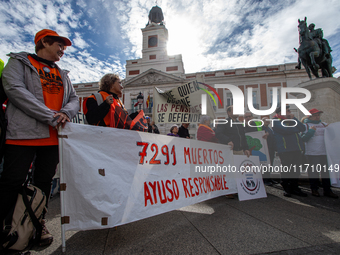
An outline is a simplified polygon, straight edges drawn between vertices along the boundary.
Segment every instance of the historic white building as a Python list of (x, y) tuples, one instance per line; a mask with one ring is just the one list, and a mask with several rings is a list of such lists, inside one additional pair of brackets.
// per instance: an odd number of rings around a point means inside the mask
[[(161, 8), (155, 5), (150, 12), (149, 17), (149, 23), (142, 30), (143, 37), (142, 58), (126, 61), (126, 77), (123, 81), (124, 88), (123, 101), (127, 109), (131, 112), (137, 110), (139, 106), (134, 107), (137, 101), (137, 97), (141, 91), (144, 97), (144, 102), (141, 106), (146, 114), (152, 117), (152, 108), (153, 88), (156, 86), (165, 91), (173, 88), (198, 78), (203, 79), (204, 83), (214, 86), (216, 84), (231, 84), (236, 85), (243, 91), (246, 99), (246, 91), (249, 87), (253, 88), (252, 96), (253, 104), (256, 109), (266, 109), (270, 108), (272, 101), (272, 88), (277, 87), (279, 92), (278, 97), (279, 102), (281, 87), (295, 87), (302, 82), (308, 81), (309, 79), (304, 69), (299, 70), (294, 68), (298, 63), (292, 63), (269, 66), (260, 66), (249, 68), (243, 68), (223, 70), (218, 70), (206, 72), (185, 73), (184, 67), (181, 54), (171, 56), (167, 55), (167, 51), (168, 31), (163, 22), (163, 14)], [(222, 101), (222, 106), (219, 102), (216, 111), (216, 116), (221, 118), (226, 116), (226, 107), (232, 104), (232, 96), (229, 90), (217, 89), (218, 93)], [(73, 84), (82, 103), (83, 98), (90, 96), (93, 92), (98, 90), (98, 82), (87, 83)], [(163, 125), (159, 127), (161, 133), (165, 134), (169, 132), (167, 125)], [(77, 121), (82, 122), (83, 116), (80, 111)], [(195, 126), (191, 125), (191, 133), (195, 133)], [(150, 95), (150, 102), (147, 107), (146, 101)], [(295, 111), (298, 118), (303, 117), (298, 115), (298, 111)]]

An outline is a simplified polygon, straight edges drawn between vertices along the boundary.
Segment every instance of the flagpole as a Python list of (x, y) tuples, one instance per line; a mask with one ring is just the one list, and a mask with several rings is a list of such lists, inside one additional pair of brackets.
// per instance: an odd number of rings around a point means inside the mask
[[(62, 128), (63, 127), (59, 126), (58, 130), (58, 134), (59, 152), (59, 160), (60, 180), (60, 184), (64, 183), (64, 175), (63, 170), (64, 172), (63, 163), (63, 143), (62, 132)], [(61, 221), (61, 229), (62, 247), (62, 253), (65, 253), (66, 251), (65, 229), (65, 225), (64, 223), (63, 225)], [(64, 190), (61, 190), (60, 194), (61, 208), (61, 218), (62, 220), (65, 215), (65, 211), (64, 196)]]

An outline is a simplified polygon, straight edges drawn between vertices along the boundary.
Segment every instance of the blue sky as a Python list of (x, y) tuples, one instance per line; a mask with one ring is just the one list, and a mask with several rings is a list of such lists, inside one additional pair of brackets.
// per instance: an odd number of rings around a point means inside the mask
[[(182, 54), (186, 73), (289, 63), (297, 61), (297, 55), (292, 48), (298, 47), (298, 20), (307, 16), (307, 21), (322, 29), (332, 48), (333, 64), (339, 70), (334, 74), (337, 78), (340, 74), (340, 0), (286, 0), (282, 1), (266, 0), (182, 0), (158, 0), (157, 4), (162, 8), (166, 26), (169, 32), (168, 55)], [(140, 58), (142, 47), (142, 29), (147, 24), (149, 11), (157, 1), (137, 0), (83, 0), (75, 1), (57, 0), (53, 1), (39, 0), (0, 0), (0, 58), (7, 62), (7, 53), (22, 51), (34, 52), (34, 36), (37, 31), (46, 28), (55, 30), (61, 35), (69, 37), (74, 44), (65, 51), (64, 57), (58, 64), (65, 69), (70, 70), (70, 77), (73, 83), (98, 81), (105, 73), (116, 72), (124, 79), (126, 60)]]

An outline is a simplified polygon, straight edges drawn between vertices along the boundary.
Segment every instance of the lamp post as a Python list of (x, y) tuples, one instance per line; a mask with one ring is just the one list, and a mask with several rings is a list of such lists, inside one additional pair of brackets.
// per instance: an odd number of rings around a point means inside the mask
[(140, 91), (139, 94), (137, 97), (138, 102), (139, 106), (139, 110), (141, 110), (141, 105), (142, 107), (144, 97), (142, 93)]

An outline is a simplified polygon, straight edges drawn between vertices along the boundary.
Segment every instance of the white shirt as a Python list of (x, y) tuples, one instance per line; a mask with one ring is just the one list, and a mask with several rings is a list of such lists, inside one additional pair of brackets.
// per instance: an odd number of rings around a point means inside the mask
[(306, 133), (312, 126), (316, 127), (316, 129), (314, 135), (309, 141), (305, 143), (305, 146), (306, 150), (305, 155), (326, 155), (326, 151), (324, 139), (324, 135), (325, 127), (327, 124), (323, 122), (321, 122), (317, 124), (311, 123), (305, 123), (306, 129)]

